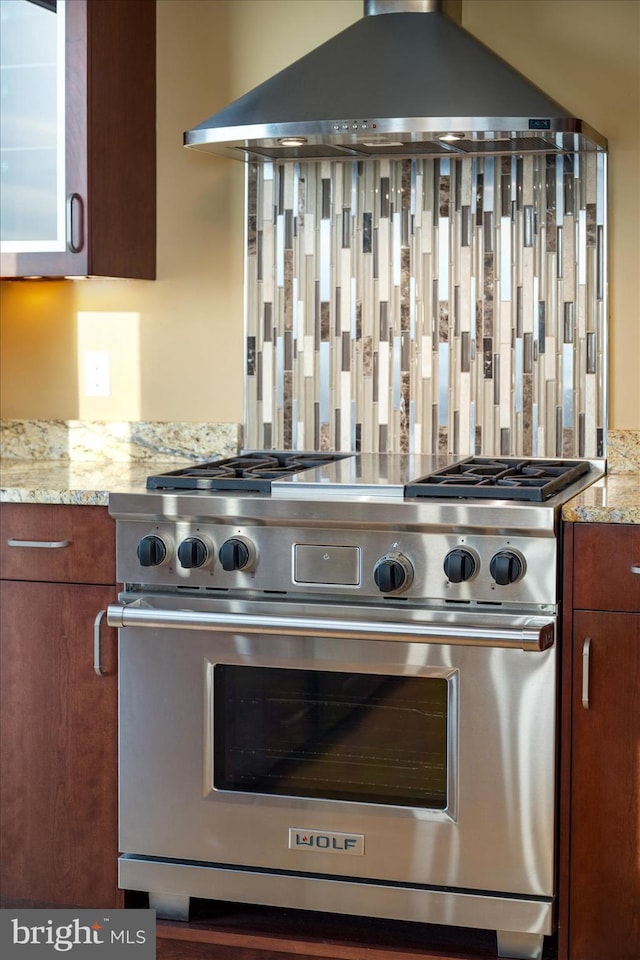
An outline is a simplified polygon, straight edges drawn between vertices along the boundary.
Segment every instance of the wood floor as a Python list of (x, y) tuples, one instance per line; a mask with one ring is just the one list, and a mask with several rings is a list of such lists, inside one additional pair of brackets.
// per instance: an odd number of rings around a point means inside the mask
[[(158, 960), (293, 960), (412, 960), (497, 960), (495, 935), (492, 931), (468, 930), (432, 925), (322, 914), (305, 911), (250, 907), (236, 904), (217, 904), (214, 913), (212, 903), (192, 901), (192, 914), (189, 924), (159, 920), (158, 925)], [(550, 938), (545, 951), (545, 960), (557, 960), (555, 940)]]

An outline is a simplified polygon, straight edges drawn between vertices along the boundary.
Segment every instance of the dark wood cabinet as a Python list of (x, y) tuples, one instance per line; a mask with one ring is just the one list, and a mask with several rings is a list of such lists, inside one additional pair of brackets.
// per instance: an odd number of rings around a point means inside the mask
[(564, 747), (561, 835), (563, 918), (560, 955), (572, 960), (636, 960), (640, 955), (640, 595), (640, 526), (577, 524), (567, 526), (568, 554), (573, 557), (568, 583), (571, 600), (565, 617), (564, 680)]
[(1, 889), (3, 900), (87, 907), (116, 907), (123, 899), (117, 887), (117, 714), (116, 631), (101, 626), (100, 662), (102, 677), (94, 669), (94, 626), (96, 617), (116, 595), (114, 565), (114, 525), (105, 508), (3, 504), (0, 510), (2, 524), (1, 643), (0, 759)]
[[(26, 97), (15, 95), (13, 126), (18, 143), (7, 152), (3, 182), (3, 243), (0, 258), (0, 274), (4, 277), (47, 276), (94, 276), (154, 279), (156, 256), (156, 0), (73, 0), (57, 6), (57, 17), (64, 17), (64, 41), (59, 59), (64, 68), (64, 129), (60, 130), (61, 111), (48, 118), (47, 145), (29, 148), (38, 124), (18, 113)], [(24, 3), (31, 12), (11, 34), (7, 26), (7, 51), (12, 39), (16, 54), (2, 69), (9, 86), (14, 66), (22, 81), (31, 74), (29, 35), (18, 34), (33, 29), (31, 17), (37, 14), (55, 20), (56, 8)], [(35, 164), (42, 164), (49, 143), (62, 143), (62, 155), (42, 172)], [(50, 220), (46, 228), (35, 221), (54, 190)], [(38, 74), (32, 81), (45, 87), (54, 80)], [(36, 91), (26, 101), (42, 102)], [(27, 63), (14, 63), (21, 55)]]

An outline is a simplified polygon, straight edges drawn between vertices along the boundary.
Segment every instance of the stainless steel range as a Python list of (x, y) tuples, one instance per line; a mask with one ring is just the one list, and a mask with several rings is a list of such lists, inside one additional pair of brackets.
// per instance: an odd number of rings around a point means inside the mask
[(149, 478), (145, 492), (111, 495), (109, 511), (117, 518), (118, 576), (126, 587), (107, 617), (120, 633), (120, 886), (146, 892), (160, 916), (187, 919), (191, 897), (207, 898), (497, 930), (499, 955), (537, 959), (554, 927), (557, 727), (557, 663), (560, 567), (559, 514), (561, 503), (604, 474), (602, 462), (349, 454), (257, 453)]

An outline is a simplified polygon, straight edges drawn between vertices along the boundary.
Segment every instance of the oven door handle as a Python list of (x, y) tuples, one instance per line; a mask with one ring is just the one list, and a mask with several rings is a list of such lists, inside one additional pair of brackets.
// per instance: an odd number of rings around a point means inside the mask
[(386, 621), (378, 622), (372, 621), (274, 615), (268, 616), (251, 614), (206, 612), (191, 610), (170, 610), (141, 607), (134, 602), (130, 604), (112, 604), (107, 607), (107, 623), (114, 628), (130, 627), (175, 628), (275, 635), (333, 637), (372, 640), (440, 642), (446, 644), (497, 647), (517, 647), (529, 651), (543, 651), (554, 644), (554, 623), (540, 618), (531, 618), (526, 624), (512, 627), (497, 626), (493, 627), (414, 622), (405, 623)]

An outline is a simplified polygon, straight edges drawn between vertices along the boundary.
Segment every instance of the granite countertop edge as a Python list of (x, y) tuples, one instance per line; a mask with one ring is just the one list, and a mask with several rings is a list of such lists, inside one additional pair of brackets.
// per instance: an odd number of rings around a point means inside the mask
[(108, 506), (110, 492), (140, 492), (146, 490), (146, 479), (148, 475), (174, 470), (181, 465), (174, 462), (137, 461), (123, 462), (51, 460), (38, 460), (5, 458), (0, 461), (0, 503), (15, 503), (60, 504)]
[(562, 519), (569, 522), (581, 523), (579, 522), (614, 524), (640, 524), (640, 474), (627, 473), (623, 474), (608, 474), (600, 480), (591, 485), (581, 493), (564, 504), (562, 510)]
[[(66, 504), (108, 506), (110, 492), (138, 492), (146, 489), (146, 476), (177, 468), (176, 462), (134, 461), (127, 462), (99, 461), (69, 461), (61, 460), (39, 461), (5, 458), (0, 461), (0, 502), (14, 503)], [(640, 474), (608, 474), (564, 505), (562, 509), (562, 520), (573, 522), (640, 524)]]

